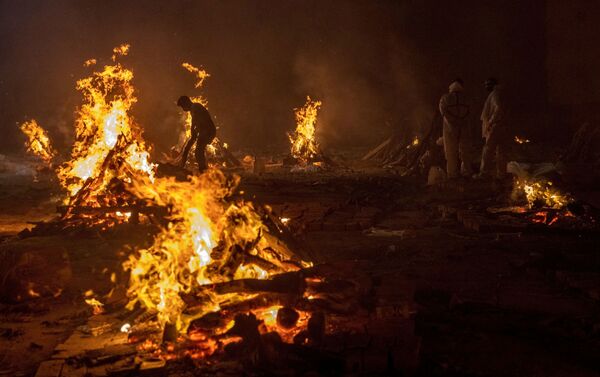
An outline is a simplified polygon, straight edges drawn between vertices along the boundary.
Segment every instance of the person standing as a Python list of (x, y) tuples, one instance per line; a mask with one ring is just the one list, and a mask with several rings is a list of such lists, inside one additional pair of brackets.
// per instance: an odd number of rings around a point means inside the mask
[[(503, 179), (506, 174), (506, 150), (508, 137), (507, 122), (507, 108), (498, 85), (498, 81), (494, 78), (489, 78), (485, 83), (485, 88), (489, 93), (483, 108), (481, 116), (482, 126), (482, 136), (485, 140), (485, 144), (483, 148), (480, 168), (480, 172), (477, 177), (482, 178), (493, 177), (499, 179)], [(494, 165), (494, 159), (496, 164)]]
[(470, 108), (466, 99), (464, 92), (464, 85), (462, 80), (458, 78), (451, 83), (449, 87), (449, 92), (441, 97), (439, 104), (439, 110), (443, 118), (443, 142), (446, 161), (446, 171), (448, 179), (458, 178), (460, 173), (461, 161), (466, 174), (470, 174), (470, 162), (465, 160), (464, 139), (467, 134), (468, 118)]
[(205, 153), (206, 146), (212, 142), (216, 135), (216, 128), (208, 111), (202, 104), (192, 102), (188, 96), (182, 96), (177, 100), (177, 105), (185, 111), (190, 111), (192, 116), (191, 137), (186, 143), (181, 156), (180, 166), (184, 168), (191, 148), (196, 142), (195, 156), (198, 166), (200, 172), (205, 171), (208, 167), (206, 160)]

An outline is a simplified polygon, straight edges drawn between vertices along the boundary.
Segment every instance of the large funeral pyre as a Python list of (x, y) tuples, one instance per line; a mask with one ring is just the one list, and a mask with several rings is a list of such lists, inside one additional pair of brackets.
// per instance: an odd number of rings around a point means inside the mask
[[(125, 185), (140, 177), (153, 181), (155, 172), (155, 165), (151, 163), (149, 150), (142, 137), (142, 130), (130, 113), (131, 108), (137, 101), (132, 83), (134, 73), (118, 61), (120, 57), (128, 55), (129, 45), (125, 44), (113, 49), (113, 55), (108, 63), (88, 76), (78, 81), (76, 87), (83, 97), (82, 104), (76, 109), (75, 138), (69, 159), (57, 167), (56, 174), (67, 195), (59, 209), (62, 214), (63, 224), (45, 224), (49, 227), (61, 229), (76, 219), (83, 220), (83, 224), (94, 223), (98, 224), (120, 222), (131, 217), (133, 212), (137, 221), (140, 208), (150, 213), (157, 209), (128, 192)], [(28, 137), (30, 149), (47, 163), (56, 163), (56, 156), (44, 131), (33, 119), (20, 127)], [(83, 65), (87, 67), (97, 66), (97, 59), (89, 59)]]
[[(171, 178), (157, 179), (153, 185), (139, 180), (133, 183), (133, 193), (159, 204), (173, 207), (169, 225), (158, 234), (150, 248), (140, 250), (130, 257), (125, 266), (131, 273), (129, 294), (133, 298), (129, 305), (132, 309), (137, 302), (149, 310), (156, 311), (160, 324), (172, 323), (180, 330), (185, 330), (192, 319), (220, 309), (219, 304), (225, 301), (233, 302), (247, 298), (243, 295), (221, 295), (206, 289), (207, 285), (245, 278), (266, 279), (273, 274), (297, 270), (306, 265), (285, 248), (279, 247), (273, 241), (261, 219), (250, 203), (228, 203), (224, 201), (235, 190), (236, 182), (229, 181), (217, 170), (211, 170), (207, 174), (193, 178), (188, 182), (178, 182)], [(194, 298), (194, 309), (184, 314), (186, 307), (183, 295)]]
[(152, 182), (154, 175), (153, 166), (149, 161), (149, 153), (141, 135), (141, 130), (129, 113), (131, 108), (137, 101), (132, 83), (133, 72), (116, 61), (118, 56), (127, 55), (129, 48), (127, 44), (114, 49), (113, 63), (77, 82), (77, 89), (82, 93), (84, 101), (77, 111), (77, 119), (75, 125), (75, 141), (71, 154), (71, 159), (60, 166), (57, 173), (62, 184), (69, 192), (68, 206), (109, 206), (121, 205), (131, 199), (116, 194), (124, 192), (115, 188), (140, 176), (147, 177)]

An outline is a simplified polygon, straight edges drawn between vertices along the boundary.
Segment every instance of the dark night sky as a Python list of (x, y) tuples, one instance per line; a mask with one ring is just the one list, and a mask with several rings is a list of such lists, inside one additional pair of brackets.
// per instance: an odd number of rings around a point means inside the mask
[(325, 145), (370, 145), (389, 133), (391, 126), (416, 127), (419, 122), (425, 123), (451, 79), (459, 75), (465, 79), (473, 99), (480, 104), (486, 96), (480, 84), (489, 75), (497, 75), (516, 96), (516, 102), (540, 105), (544, 99), (544, 1), (538, 0), (524, 2), (460, 0), (443, 2), (438, 0), (404, 1), (307, 0), (221, 1), (87, 1), (83, 0), (21, 1), (0, 0), (0, 118), (4, 137), (0, 141), (1, 154), (20, 150), (23, 139), (15, 124), (32, 116), (50, 130), (57, 144), (69, 142), (73, 110), (80, 99), (74, 87), (76, 80), (88, 72), (81, 63), (89, 58), (108, 59), (114, 46), (126, 42), (132, 45), (131, 55), (122, 61), (134, 70), (139, 101), (133, 112), (146, 130), (147, 139), (162, 149), (175, 142), (179, 116), (173, 101), (181, 94), (195, 94), (192, 76), (180, 67), (183, 60), (205, 68), (211, 75), (204, 90), (211, 111), (217, 118), (224, 139), (234, 146), (256, 149), (281, 148), (286, 145), (285, 132), (293, 128), (293, 108), (302, 104), (307, 94), (324, 101), (320, 121), (320, 134)]

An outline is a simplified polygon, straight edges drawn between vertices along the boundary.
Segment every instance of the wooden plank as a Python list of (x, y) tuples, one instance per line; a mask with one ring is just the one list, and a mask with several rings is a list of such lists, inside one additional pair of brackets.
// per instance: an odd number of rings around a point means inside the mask
[(365, 161), (373, 158), (378, 154), (391, 143), (391, 138), (389, 138), (370, 151), (364, 156), (362, 158), (363, 161)]

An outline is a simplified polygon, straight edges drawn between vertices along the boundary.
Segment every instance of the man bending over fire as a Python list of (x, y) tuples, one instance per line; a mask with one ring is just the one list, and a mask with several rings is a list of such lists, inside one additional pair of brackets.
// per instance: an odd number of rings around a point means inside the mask
[(216, 135), (216, 128), (207, 109), (202, 104), (192, 102), (188, 96), (182, 96), (177, 100), (177, 105), (187, 112), (191, 112), (192, 119), (191, 134), (190, 138), (185, 145), (181, 156), (180, 167), (185, 167), (190, 149), (196, 142), (195, 156), (198, 166), (200, 172), (205, 171), (208, 167), (206, 160), (205, 153), (206, 146), (212, 142)]

